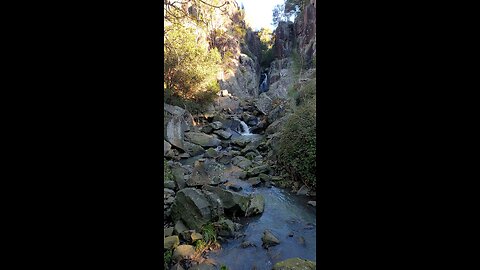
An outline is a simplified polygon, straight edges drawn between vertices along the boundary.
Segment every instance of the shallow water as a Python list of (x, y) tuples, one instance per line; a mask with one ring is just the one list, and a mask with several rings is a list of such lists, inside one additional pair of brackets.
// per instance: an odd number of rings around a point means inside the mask
[[(239, 222), (245, 226), (239, 231), (247, 236), (237, 239), (232, 239), (222, 244), (222, 249), (216, 252), (210, 253), (210, 258), (217, 262), (218, 266), (225, 265), (231, 270), (271, 269), (275, 263), (289, 258), (298, 257), (305, 259), (316, 261), (316, 217), (315, 208), (307, 205), (308, 198), (295, 195), (274, 187), (270, 188), (261, 187), (263, 188), (244, 189), (240, 193), (249, 193), (253, 192), (264, 195), (265, 201), (265, 208), (262, 214), (254, 217), (242, 218)], [(269, 230), (280, 240), (280, 244), (269, 248), (268, 250), (263, 248), (261, 238), (265, 229)], [(240, 245), (243, 241), (248, 241), (256, 245), (256, 247), (241, 248)], [(288, 236), (293, 231), (293, 237)]]

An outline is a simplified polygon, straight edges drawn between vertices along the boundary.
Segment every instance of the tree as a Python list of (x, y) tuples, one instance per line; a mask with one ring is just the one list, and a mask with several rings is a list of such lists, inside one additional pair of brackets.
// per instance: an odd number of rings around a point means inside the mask
[(166, 26), (167, 32), (164, 37), (164, 52), (165, 56), (164, 61), (164, 82), (167, 90), (172, 92), (176, 95), (186, 99), (194, 98), (198, 92), (212, 90), (215, 88), (216, 80), (216, 76), (219, 70), (219, 64), (221, 59), (217, 49), (215, 48), (209, 50), (208, 47), (197, 44), (195, 35), (193, 29), (177, 25), (173, 26)]

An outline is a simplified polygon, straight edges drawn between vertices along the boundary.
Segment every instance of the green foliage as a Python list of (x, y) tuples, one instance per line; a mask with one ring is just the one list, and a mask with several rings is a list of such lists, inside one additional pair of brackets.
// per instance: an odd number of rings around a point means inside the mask
[(173, 181), (174, 179), (173, 173), (172, 172), (170, 168), (167, 163), (167, 161), (164, 157), (164, 181)]
[(204, 240), (200, 239), (198, 240), (196, 240), (194, 246), (195, 244), (195, 248), (196, 252), (201, 252), (207, 247), (207, 243)]
[(293, 50), (292, 55), (292, 69), (295, 81), (296, 80), (298, 80), (298, 77), (303, 69), (305, 69), (305, 64), (300, 54), (295, 50)]
[(172, 250), (168, 250), (164, 252), (164, 263), (165, 269), (168, 269), (168, 265), (170, 264), (172, 259), (172, 255), (173, 251)]
[(193, 29), (177, 25), (165, 26), (166, 32), (164, 36), (164, 51), (165, 55), (164, 60), (164, 82), (167, 89), (174, 92), (174, 94), (183, 98), (192, 98), (196, 92), (203, 90), (214, 81), (219, 70), (219, 66), (221, 59), (219, 52), (216, 48), (210, 50), (206, 47), (198, 43)]
[(279, 150), (278, 157), (279, 161), (285, 168), (293, 179), (301, 182), (314, 189), (316, 188), (316, 175), (315, 177), (316, 168), (316, 95), (314, 95), (309, 100), (296, 109), (294, 113), (289, 118), (285, 124), (279, 143)]
[(213, 225), (214, 224), (209, 223), (205, 225), (204, 226), (202, 229), (202, 234), (204, 239), (206, 243), (211, 244), (209, 243), (214, 243), (217, 241), (216, 238), (217, 237), (215, 229)]
[(315, 97), (316, 93), (316, 78), (311, 80), (310, 80), (302, 87), (301, 87), (299, 91), (295, 93), (294, 97), (296, 106), (301, 106), (301, 105)]
[(223, 264), (220, 268), (220, 270), (228, 270), (228, 267), (224, 265)]
[(232, 30), (234, 35), (237, 39), (244, 39), (246, 34), (246, 29), (243, 27), (239, 25), (235, 25)]
[(271, 29), (267, 28), (262, 28), (257, 34), (259, 38), (261, 43), (260, 44), (261, 57), (260, 62), (261, 67), (265, 68), (270, 66), (271, 62), (274, 60), (273, 45), (273, 34)]

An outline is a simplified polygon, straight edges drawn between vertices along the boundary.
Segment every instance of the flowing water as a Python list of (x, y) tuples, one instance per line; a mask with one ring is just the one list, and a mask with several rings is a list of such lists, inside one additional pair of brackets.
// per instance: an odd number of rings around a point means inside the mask
[[(244, 188), (240, 193), (250, 193), (254, 192), (263, 195), (265, 199), (265, 206), (264, 211), (261, 215), (245, 218), (241, 218), (240, 222), (243, 226), (240, 232), (246, 235), (237, 239), (229, 239), (226, 243), (222, 243), (221, 250), (210, 253), (210, 258), (214, 260), (219, 265), (225, 265), (231, 270), (271, 269), (276, 262), (296, 257), (316, 261), (316, 209), (307, 204), (308, 199), (305, 197), (297, 196), (286, 191), (274, 187), (270, 188), (260, 187), (262, 188)], [(262, 247), (262, 242), (261, 238), (266, 229), (270, 230), (280, 241), (280, 245), (272, 246), (267, 250)], [(249, 241), (257, 246), (243, 248), (240, 246), (243, 241)], [(240, 184), (240, 180), (234, 184)]]
[(243, 121), (240, 121), (240, 126), (241, 124), (242, 130), (241, 135), (243, 136), (247, 135), (251, 135), (248, 125)]

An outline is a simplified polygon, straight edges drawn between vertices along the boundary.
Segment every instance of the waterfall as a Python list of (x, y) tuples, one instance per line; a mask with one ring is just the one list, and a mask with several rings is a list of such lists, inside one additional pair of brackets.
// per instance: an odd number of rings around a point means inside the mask
[(268, 90), (268, 77), (267, 73), (265, 73), (261, 76), (264, 76), (264, 78), (260, 86), (260, 93), (265, 92)]
[(249, 128), (245, 122), (240, 120), (240, 122), (242, 129), (241, 127), (242, 131), (241, 129), (241, 135), (251, 135)]

